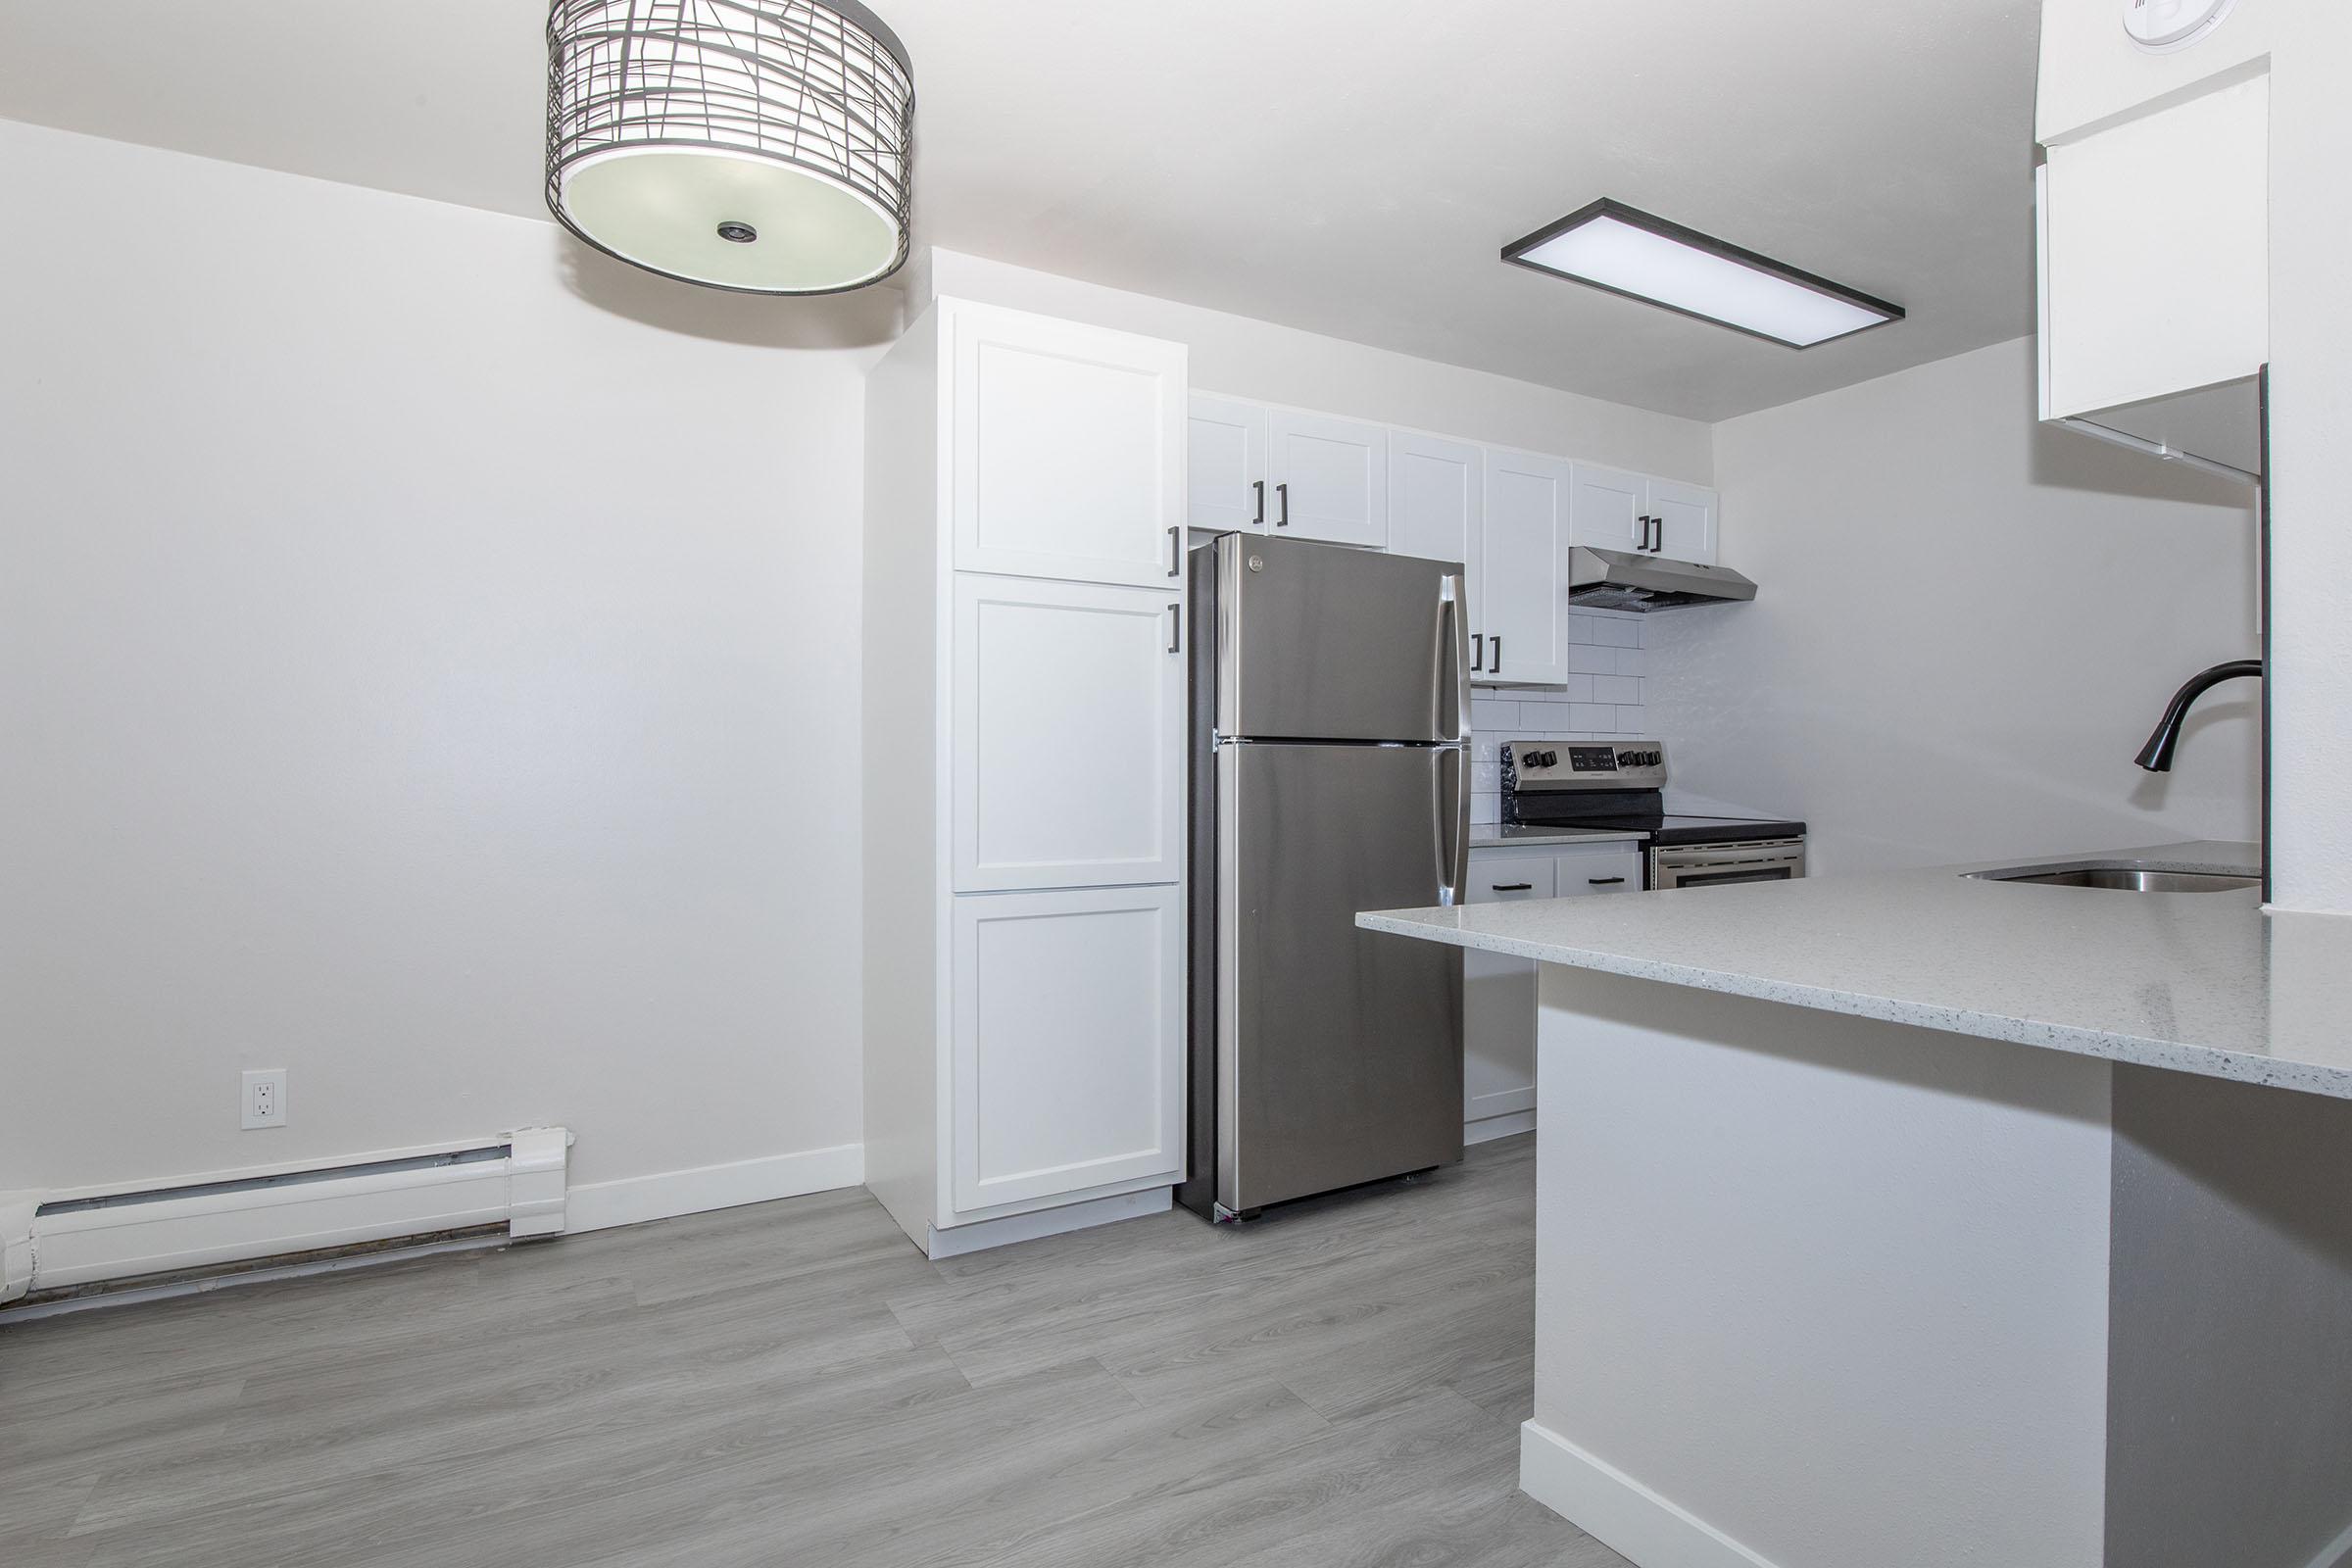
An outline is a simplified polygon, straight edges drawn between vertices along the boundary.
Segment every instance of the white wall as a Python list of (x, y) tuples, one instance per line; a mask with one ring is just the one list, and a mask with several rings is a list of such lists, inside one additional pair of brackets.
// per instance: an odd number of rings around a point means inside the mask
[(1709, 425), (1208, 309), (1146, 296), (943, 250), (932, 250), (910, 270), (911, 316), (933, 294), (964, 297), (1184, 342), (1190, 347), (1190, 384), (1197, 390), (1299, 407), (1478, 441), (1589, 460), (1704, 484), (1712, 474)]
[(2144, 775), (2131, 761), (2178, 683), (2207, 663), (2254, 653), (2252, 491), (2036, 423), (2031, 340), (2017, 340), (1715, 426), (1725, 561), (1760, 583), (1753, 604), (1651, 614), (1644, 630), (1649, 726), (1672, 745), (1683, 802), (1800, 816), (1810, 821), (1814, 873), (2133, 846), (2188, 838), (2253, 839), (2258, 831), (2258, 686), (2239, 682), (2209, 694), (2186, 728), (2172, 775)]
[[(0, 1190), (131, 1181), (466, 1138), (535, 1121), (575, 1129), (574, 1178), (590, 1184), (856, 1144), (859, 1136), (857, 658), (862, 370), (897, 303), (886, 295), (826, 309), (663, 285), (584, 252), (548, 224), (0, 122)], [(290, 1126), (238, 1132), (238, 1070), (288, 1067)]]

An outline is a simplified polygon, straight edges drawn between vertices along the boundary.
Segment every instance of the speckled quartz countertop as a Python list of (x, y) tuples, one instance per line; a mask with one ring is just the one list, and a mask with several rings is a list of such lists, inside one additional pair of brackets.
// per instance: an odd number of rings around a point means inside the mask
[(1638, 843), (1645, 841), (1648, 835), (1639, 831), (1612, 831), (1516, 824), (1484, 824), (1473, 828), (1469, 847), (1475, 850), (1585, 843)]
[(2257, 891), (2151, 894), (1973, 880), (1961, 872), (2032, 863), (2049, 869), (2123, 858), (2173, 869), (2247, 870), (2257, 858), (2251, 844), (2195, 843), (2092, 855), (1643, 894), (1362, 913), (1356, 923), (1370, 929), (1580, 967), (2141, 1064), (2352, 1099), (2352, 917), (2262, 912)]

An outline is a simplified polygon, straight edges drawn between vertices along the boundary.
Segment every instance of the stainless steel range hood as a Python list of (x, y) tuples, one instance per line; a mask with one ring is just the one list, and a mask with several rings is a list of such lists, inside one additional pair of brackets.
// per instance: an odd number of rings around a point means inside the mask
[(1570, 558), (1570, 603), (1581, 608), (1646, 612), (1697, 605), (1753, 600), (1757, 591), (1754, 582), (1734, 570), (1635, 553), (1575, 547)]

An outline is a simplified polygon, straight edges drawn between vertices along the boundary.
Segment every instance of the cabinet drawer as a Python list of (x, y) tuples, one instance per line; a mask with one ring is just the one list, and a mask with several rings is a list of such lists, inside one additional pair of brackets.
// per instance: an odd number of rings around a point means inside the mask
[(1642, 890), (1642, 851), (1638, 844), (1622, 844), (1596, 847), (1560, 855), (1554, 858), (1554, 887), (1558, 898)]
[(1472, 904), (1501, 903), (1547, 899), (1554, 895), (1555, 871), (1553, 858), (1530, 855), (1506, 855), (1488, 857), (1473, 854), (1465, 902)]

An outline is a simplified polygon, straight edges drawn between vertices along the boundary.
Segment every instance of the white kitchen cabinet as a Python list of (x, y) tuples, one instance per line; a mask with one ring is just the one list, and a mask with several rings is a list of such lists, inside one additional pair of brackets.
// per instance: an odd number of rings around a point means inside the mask
[(1394, 428), (1389, 433), (1390, 553), (1462, 564), (1473, 585), (1473, 606), (1482, 554), (1485, 514), (1483, 449), (1469, 443)]
[(1644, 551), (1649, 539), (1647, 480), (1643, 475), (1582, 463), (1574, 465), (1572, 503), (1573, 543), (1590, 548), (1619, 551)]
[(1711, 565), (1716, 563), (1719, 493), (1710, 488), (1660, 478), (1648, 479), (1647, 511), (1654, 520), (1653, 554), (1672, 560)]
[(1567, 556), (1570, 546), (1570, 493), (1572, 466), (1565, 459), (1489, 448), (1485, 465), (1485, 514), (1480, 587), (1474, 590), (1473, 681), (1509, 684), (1557, 684), (1568, 677)]
[(956, 1211), (967, 1214), (1147, 1179), (1173, 1181), (1182, 1173), (1184, 903), (1181, 887), (1158, 886), (958, 897), (955, 902), (952, 1051), (952, 1194)]
[(1389, 544), (1388, 431), (1378, 424), (1276, 408), (1268, 415), (1269, 533), (1374, 549)]
[(950, 387), (950, 497), (956, 569), (1142, 585), (1167, 580), (1172, 550), (1170, 529), (1184, 524), (1187, 406), (1183, 346), (972, 302), (948, 300), (937, 305)]
[(1660, 558), (1712, 565), (1717, 558), (1719, 493), (1706, 487), (1581, 463), (1574, 466), (1572, 531), (1574, 544), (1588, 548), (1653, 555)]
[(1268, 412), (1263, 406), (1195, 392), (1191, 397), (1188, 426), (1188, 515), (1192, 527), (1219, 531), (1262, 531), (1269, 525), (1267, 466)]
[(1179, 648), (1182, 596), (1173, 589), (1145, 589), (958, 573), (955, 580), (952, 728), (954, 887), (959, 892), (1177, 881), (1182, 871), (1186, 662)]
[[(1472, 949), (1464, 952), (1464, 1115), (1472, 1136), (1503, 1136), (1533, 1126), (1536, 1075), (1536, 963), (1532, 960)], [(1635, 843), (1607, 843), (1561, 850), (1482, 850), (1472, 852), (1467, 901), (1472, 904), (1505, 903), (1640, 890), (1642, 849)]]
[(865, 1185), (914, 1243), (934, 1258), (1165, 1208), (1182, 1172), (1185, 658), (1182, 653), (1186, 350), (1178, 346), (942, 297), (867, 373), (860, 719)]
[(2257, 75), (2051, 147), (2037, 177), (2037, 249), (2041, 330), (2037, 333), (2042, 416), (2133, 439), (2144, 448), (2193, 455), (2252, 475), (2263, 466), (2255, 375), (2270, 357), (2269, 78)]

